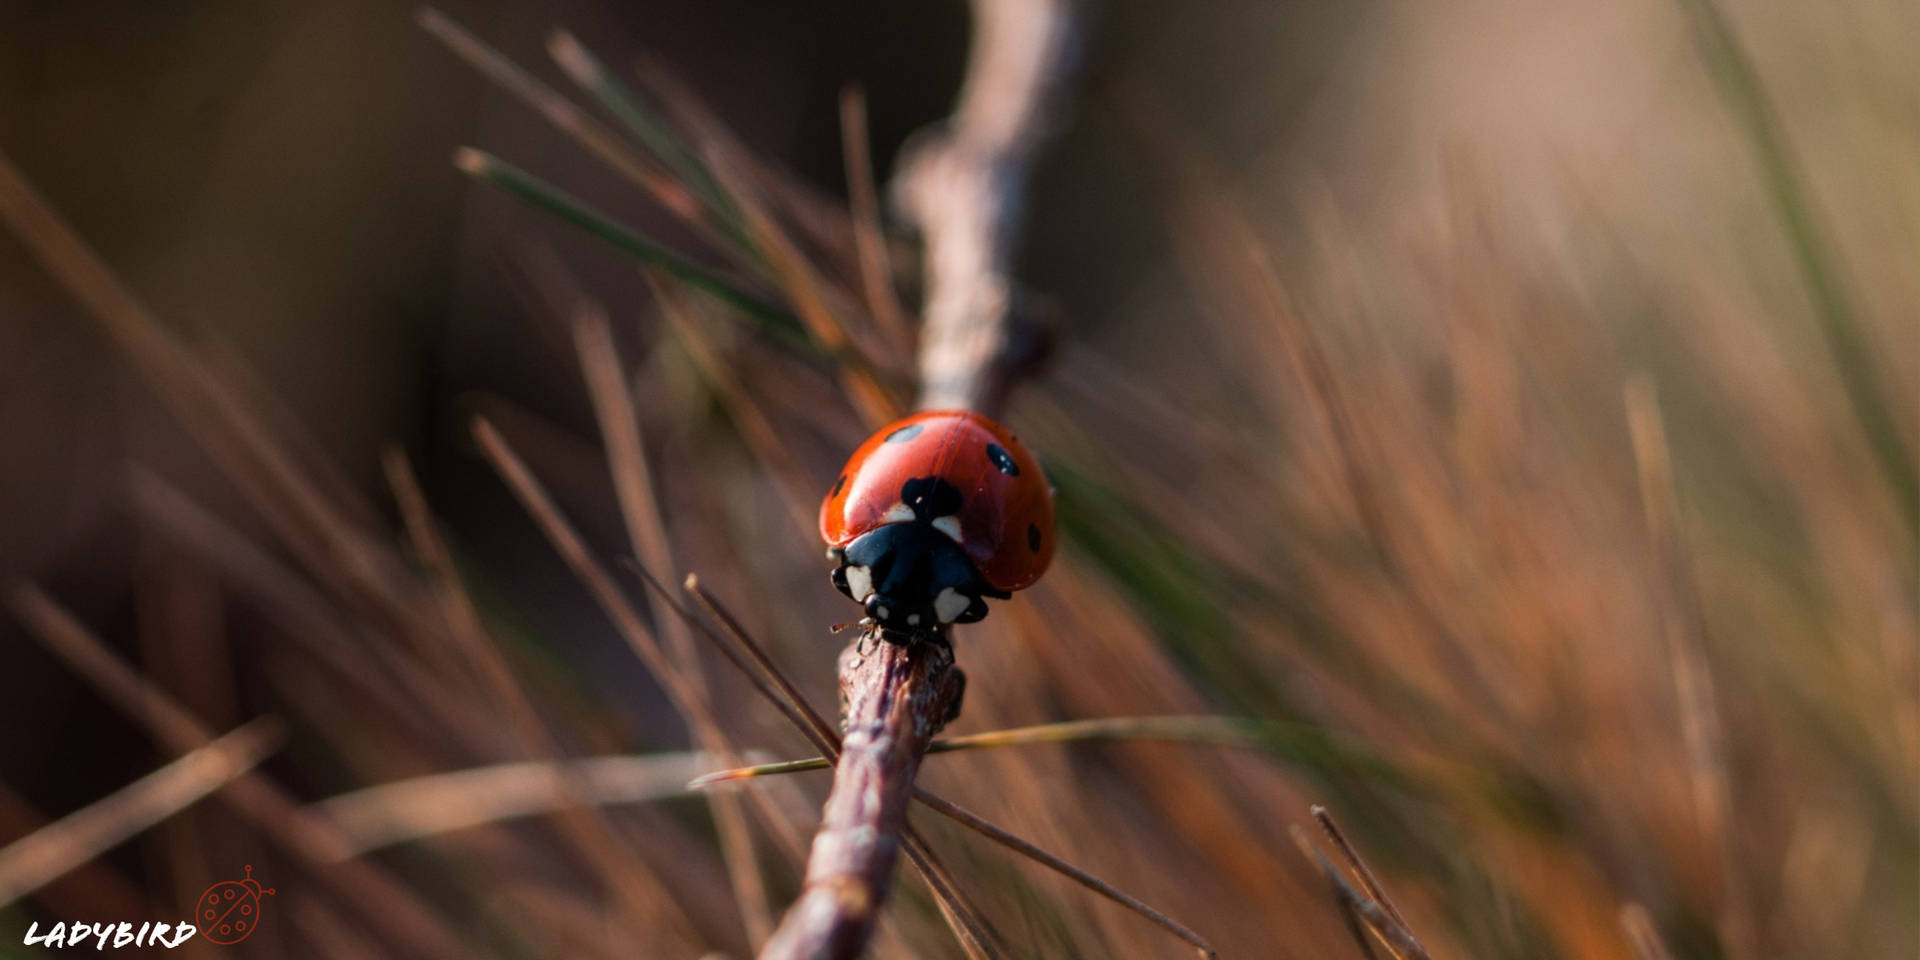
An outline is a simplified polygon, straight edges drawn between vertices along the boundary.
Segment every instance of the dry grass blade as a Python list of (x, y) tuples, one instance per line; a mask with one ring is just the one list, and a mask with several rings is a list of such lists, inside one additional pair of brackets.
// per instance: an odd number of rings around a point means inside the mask
[(665, 318), (680, 344), (717, 395), (739, 433), (759, 461), (772, 472), (781, 501), (801, 537), (815, 536), (817, 519), (809, 477), (781, 432), (776, 428), (761, 405), (755, 401), (738, 374), (718, 353), (708, 337), (700, 330), (662, 271), (643, 271)]
[[(520, 738), (523, 754), (534, 760), (559, 757), (563, 752), (485, 629), (404, 454), (390, 448), (382, 460), (413, 544), (431, 573), (434, 592), (447, 622), (447, 631), (468, 666), (479, 675), (489, 702), (505, 710), (508, 720)], [(621, 917), (631, 927), (640, 923), (684, 925), (684, 918), (659, 908), (671, 902), (661, 879), (645, 868), (630, 844), (597, 813), (588, 801), (591, 785), (570, 780), (572, 767), (560, 764), (554, 784), (559, 794), (557, 826), (570, 845), (622, 904)], [(449, 801), (442, 812), (458, 811), (460, 804)], [(632, 929), (633, 935), (645, 934), (645, 929)]]
[[(315, 866), (332, 866), (315, 871), (335, 892), (400, 945), (423, 956), (452, 960), (470, 955), (458, 939), (413, 892), (367, 862), (347, 859), (352, 845), (331, 823), (304, 812), (283, 789), (256, 771), (249, 771), (223, 787), (219, 795), (285, 849)], [(152, 686), (110, 651), (77, 620), (30, 582), (9, 585), (4, 599), (13, 612), (53, 652), (169, 750), (184, 753), (203, 747), (215, 738), (202, 725), (162, 691)]]
[[(739, 171), (762, 190), (760, 197), (771, 204), (767, 212), (797, 230), (810, 246), (822, 252), (824, 262), (837, 265), (852, 264), (856, 259), (845, 205), (826, 196), (809, 182), (759, 158), (756, 153), (739, 140), (700, 97), (656, 57), (643, 51), (636, 58), (635, 70), (641, 86), (683, 138), (690, 151), (707, 164), (708, 150), (716, 147), (739, 164)], [(732, 211), (738, 215), (743, 198), (727, 195)], [(728, 187), (714, 170), (715, 188), (726, 194)], [(850, 304), (857, 300), (849, 296), (845, 300)], [(853, 271), (839, 271), (851, 277)]]
[[(476, 417), (472, 423), (473, 435), (486, 457), (579, 579), (587, 586), (621, 635), (659, 681), (682, 714), (696, 725), (713, 714), (698, 702), (698, 693), (679, 668), (667, 659), (654, 634), (628, 600), (526, 464), (485, 417)], [(717, 741), (725, 740), (716, 728), (709, 733)]]
[[(138, 889), (104, 861), (94, 860), (79, 865), (35, 892), (31, 900), (40, 907), (63, 916), (138, 916), (144, 913), (156, 916), (169, 911), (156, 908), (149, 890)], [(45, 816), (29, 802), (4, 784), (0, 784), (0, 836), (24, 837), (55, 822), (54, 818)]]
[(1640, 487), (1643, 510), (1654, 554), (1654, 567), (1663, 585), (1662, 617), (1684, 740), (1689, 754), (1688, 772), (1698, 830), (1717, 856), (1721, 883), (1719, 933), (1731, 958), (1744, 960), (1758, 956), (1759, 933), (1747, 884), (1735, 846), (1732, 791), (1725, 757), (1724, 736), (1711, 664), (1705, 644), (1698, 593), (1678, 529), (1679, 503), (1671, 471), (1665, 431), (1653, 382), (1643, 376), (1630, 380), (1624, 388), (1624, 403)]
[[(1170, 717), (1128, 717), (1070, 721), (993, 731), (935, 740), (928, 750), (929, 754), (1023, 745), (1072, 743), (1096, 741), (1169, 742), (1245, 747), (1258, 746), (1262, 739), (1251, 729), (1247, 721), (1233, 718), (1176, 716)], [(688, 784), (690, 790), (757, 777), (831, 768), (831, 762), (823, 756), (716, 771), (700, 776)]]
[[(703, 719), (712, 716), (682, 672), (667, 659), (653, 634), (534, 475), (493, 426), (483, 418), (475, 418), (472, 431), (482, 451), (581, 582), (586, 585), (617, 630), (661, 684), (683, 717), (695, 728), (696, 735), (733, 750), (721, 731), (716, 727), (702, 727)], [(766, 800), (756, 799), (777, 837), (790, 846), (790, 852), (797, 857), (799, 841), (780, 828), (785, 819)]]
[[(1362, 445), (1362, 427), (1331, 363), (1310, 326), (1291, 310), (1280, 281), (1264, 251), (1254, 246), (1246, 251), (1279, 337), (1298, 376), (1308, 387), (1316, 414), (1336, 450), (1341, 479), (1352, 500), (1362, 528), (1384, 574), (1396, 586), (1425, 630), (1438, 641), (1445, 667), (1457, 686), (1505, 717), (1512, 712), (1502, 685), (1491, 682), (1484, 672), (1484, 661), (1473, 657), (1469, 645), (1422, 588), (1414, 572), (1420, 568), (1420, 558), (1411, 554), (1394, 534), (1394, 523), (1387, 510), (1386, 486)], [(1509, 724), (1512, 729), (1525, 730), (1525, 725)]]
[(1411, 929), (1405, 918), (1394, 904), (1382, 885), (1327, 809), (1319, 804), (1310, 808), (1310, 813), (1342, 856), (1368, 896), (1377, 902), (1393, 920), (1404, 928)]
[[(852, 299), (822, 276), (778, 218), (764, 186), (773, 179), (760, 170), (751, 153), (687, 91), (680, 87), (659, 65), (648, 65), (644, 69), (669, 106), (676, 109), (704, 164), (740, 216), (749, 239), (760, 252), (773, 280), (780, 286), (815, 344), (832, 359), (842, 391), (871, 429), (898, 417), (899, 403), (878, 376), (873, 363), (833, 309), (836, 304), (852, 305)], [(775, 183), (769, 188), (780, 200), (796, 201), (802, 192)]]
[(1903, 514), (1909, 534), (1920, 524), (1920, 483), (1906, 431), (1890, 412), (1896, 405), (1871, 346), (1844, 271), (1833, 255), (1834, 247), (1813, 198), (1813, 190), (1753, 62), (1721, 7), (1713, 0), (1675, 0), (1728, 107), (1744, 133), (1802, 279), (1813, 302), (1820, 329), (1833, 358), (1849, 406)]
[(1213, 958), (1217, 956), (1211, 945), (1191, 929), (1087, 872), (1055, 856), (1034, 844), (1009, 832), (974, 813), (922, 788), (914, 787), (914, 799), (970, 829), (1077, 882), (1088, 889), (1145, 917), (1196, 948), (1202, 957)]
[(593, 757), (553, 762), (538, 761), (497, 765), (424, 776), (388, 783), (328, 798), (306, 808), (336, 824), (348, 840), (353, 857), (376, 849), (515, 818), (552, 813), (576, 804), (604, 806), (655, 801), (685, 795), (684, 774), (710, 758), (703, 753), (673, 753), (638, 756)]
[(1343, 909), (1355, 912), (1379, 940), (1397, 960), (1432, 960), (1424, 948), (1405, 926), (1394, 919), (1379, 903), (1356, 890), (1341, 874), (1337, 867), (1312, 845), (1303, 829), (1296, 824), (1288, 829), (1299, 852), (1320, 869)]
[(579, 86), (597, 98), (678, 180), (680, 185), (698, 196), (712, 216), (721, 220), (729, 236), (745, 255), (758, 256), (738, 224), (735, 206), (696, 158), (687, 150), (674, 131), (653, 111), (649, 109), (567, 30), (555, 30), (548, 37), (547, 49), (554, 62)]
[(255, 767), (278, 748), (284, 739), (284, 727), (277, 719), (264, 717), (252, 721), (175, 760), (106, 797), (0, 849), (0, 906), (5, 906), (193, 804)]
[(703, 145), (703, 159), (729, 194), (737, 200), (748, 233), (763, 252), (771, 270), (812, 338), (833, 359), (842, 390), (869, 428), (876, 428), (900, 416), (900, 404), (877, 378), (872, 364), (859, 350), (828, 303), (823, 278), (768, 211), (748, 177), (743, 164), (719, 137), (710, 137)]
[(695, 226), (705, 226), (698, 203), (688, 191), (664, 172), (649, 165), (629, 151), (611, 131), (587, 115), (584, 111), (532, 76), (439, 11), (429, 7), (421, 7), (416, 14), (418, 24), (497, 85), (530, 106), (546, 120), (582, 145), (588, 152), (647, 191), (668, 209)]
[[(670, 570), (673, 564), (664, 524), (658, 508), (652, 473), (645, 454), (639, 421), (606, 312), (596, 303), (582, 300), (574, 309), (573, 331), (577, 355), (600, 430), (629, 542), (644, 566)], [(684, 623), (674, 618), (663, 618), (659, 628), (698, 699), (695, 707), (704, 706), (706, 685), (691, 635)], [(705, 724), (713, 724), (710, 714), (702, 709)]]
[(0, 156), (0, 215), (47, 271), (81, 303), (209, 455), (290, 546), (311, 561), (315, 573), (330, 580), (342, 594), (360, 603), (382, 624), (408, 636), (420, 623), (390, 564), (304, 474), (260, 418), (168, 332), (6, 160)]
[(842, 90), (840, 101), (842, 144), (853, 231), (863, 294), (869, 309), (881, 331), (902, 351), (910, 349), (913, 335), (893, 285), (893, 272), (882, 227), (868, 134), (868, 118), (865, 94), (858, 86), (850, 86)]
[(665, 655), (653, 633), (627, 599), (533, 473), (493, 425), (483, 416), (472, 420), (472, 434), (480, 449), (581, 582), (588, 588), (628, 644), (663, 687), (683, 716), (693, 717), (695, 693), (681, 672)]
[[(645, 564), (661, 569), (672, 568), (672, 556), (643, 445), (640, 426), (604, 310), (588, 299), (576, 306), (574, 332), (578, 356), (601, 431), (619, 504), (630, 542)], [(745, 816), (738, 797), (717, 797), (709, 802), (728, 871), (747, 926), (750, 945), (757, 947), (772, 933), (773, 917)], [(693, 698), (688, 707), (696, 712), (688, 717), (703, 748), (727, 758), (735, 755), (710, 708), (711, 696), (693, 640), (685, 624), (674, 617), (657, 618)], [(785, 820), (769, 807), (771, 826), (785, 827)]]
[[(296, 572), (253, 541), (152, 472), (135, 467), (128, 486), (136, 512), (225, 578), (224, 582), (284, 627), (290, 641), (334, 675), (377, 703), (387, 718), (407, 726), (410, 735), (428, 736), (442, 731), (450, 733), (467, 749), (482, 756), (494, 745), (477, 732), (488, 728), (482, 710), (469, 699), (453, 696), (421, 660), (382, 643), (373, 648), (385, 670), (369, 670), (357, 654), (361, 649), (355, 626), (340, 617), (331, 604)], [(444, 722), (436, 729), (420, 708)]]
[(1645, 907), (1636, 902), (1630, 902), (1621, 908), (1620, 921), (1623, 932), (1639, 960), (1673, 960)]

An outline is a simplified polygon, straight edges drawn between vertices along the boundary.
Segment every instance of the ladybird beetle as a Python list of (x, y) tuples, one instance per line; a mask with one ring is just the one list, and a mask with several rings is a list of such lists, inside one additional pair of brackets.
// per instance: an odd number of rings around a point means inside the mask
[(197, 902), (195, 918), (203, 937), (215, 943), (230, 946), (250, 936), (259, 919), (260, 897), (276, 893), (274, 888), (264, 888), (252, 877), (249, 863), (244, 880), (215, 883), (205, 891)]
[(868, 618), (892, 642), (935, 637), (948, 625), (978, 621), (987, 613), (985, 598), (1004, 599), (1039, 579), (1054, 553), (1052, 492), (1036, 459), (1012, 432), (989, 418), (964, 410), (919, 412), (879, 429), (855, 451), (822, 504), (819, 527), (833, 561), (832, 582), (842, 593), (862, 604)]

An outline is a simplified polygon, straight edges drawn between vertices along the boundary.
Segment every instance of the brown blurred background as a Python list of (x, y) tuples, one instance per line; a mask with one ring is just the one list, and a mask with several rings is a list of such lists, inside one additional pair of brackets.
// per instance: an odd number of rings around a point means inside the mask
[[(1017, 275), (1065, 317), (1057, 363), (1016, 399), (1009, 418), (1041, 447), (1063, 495), (1068, 571), (960, 639), (973, 684), (962, 732), (1095, 715), (1221, 712), (1296, 725), (1304, 741), (1253, 754), (1158, 746), (1060, 748), (933, 760), (928, 781), (1200, 928), (1230, 956), (1352, 956), (1334, 908), (1283, 832), (1316, 799), (1343, 813), (1440, 957), (1633, 957), (1618, 913), (1644, 906), (1677, 957), (1912, 957), (1916, 947), (1916, 760), (1920, 755), (1912, 497), (1885, 463), (1914, 457), (1920, 395), (1920, 180), (1911, 5), (1870, 0), (1828, 5), (1732, 2), (1722, 8), (1778, 120), (1814, 221), (1798, 230), (1695, 30), (1692, 3), (1562, 4), (1490, 0), (1463, 6), (1119, 2), (1093, 7), (1077, 100), (1035, 173)], [(810, 540), (782, 516), (778, 472), (736, 435), (726, 397), (678, 349), (648, 285), (622, 256), (451, 168), (454, 146), (480, 145), (709, 264), (723, 256), (419, 30), (405, 4), (118, 3), (0, 7), (0, 147), (175, 334), (272, 409), (277, 434), (370, 505), (363, 527), (409, 557), (379, 464), (385, 446), (407, 450), (501, 644), (571, 751), (684, 750), (683, 722), (465, 438), (472, 413), (497, 416), (606, 558), (630, 554), (565, 317), (541, 316), (521, 265), (550, 255), (610, 313), (635, 385), (676, 558), (727, 590), (821, 705), (831, 704), (829, 623), (847, 617)], [(8, 237), (0, 249), (0, 577), (33, 579), (217, 730), (265, 712), (290, 716), (291, 743), (263, 768), (304, 801), (403, 776), (493, 761), (361, 709), (288, 644), (292, 626), (128, 505), (129, 464), (152, 472), (315, 580), (66, 294)], [(566, 26), (611, 65), (655, 55), (760, 157), (844, 203), (838, 96), (847, 83), (865, 89), (876, 169), (951, 106), (967, 53), (965, 5), (722, 3), (448, 4), (446, 13), (577, 100), (544, 53), (547, 31)], [(169, 759), (8, 616), (0, 623), (0, 842), (103, 796)], [(379, 855), (463, 931), (499, 902), (547, 919), (482, 941), (500, 955), (552, 955), (539, 926), (621, 913), (548, 832), (527, 826)], [(31, 919), (105, 919), (129, 900), (180, 905), (242, 861), (278, 872), (283, 900), (324, 896), (299, 866), (211, 801), (105, 856), (103, 866), (0, 913), (0, 955)], [(1177, 956), (1179, 945), (1032, 867), (945, 829), (937, 834), (1020, 956)], [(616, 816), (667, 888), (688, 920), (650, 950), (612, 935), (567, 950), (633, 956), (747, 955), (705, 804), (678, 799)], [(864, 432), (829, 377), (700, 301), (698, 316), (818, 485)], [(369, 936), (352, 909), (330, 900), (242, 948), (260, 956), (332, 954)], [(742, 744), (784, 756), (804, 749), (714, 661), (719, 713)], [(1799, 241), (1840, 283), (1865, 366), (1840, 362)], [(925, 897), (903, 891), (889, 956), (953, 953)], [(395, 643), (322, 585), (318, 590), (361, 643)], [(793, 866), (760, 837), (775, 907), (792, 891)], [(1891, 454), (1859, 427), (1862, 389), (1894, 428)], [(1634, 395), (1654, 409), (1665, 444), (1635, 448)], [(1264, 250), (1287, 296), (1277, 311), (1245, 255)], [(1642, 497), (1648, 471), (1670, 471), (1678, 513)], [(825, 781), (808, 780), (784, 801), (804, 827)], [(1302, 363), (1302, 335), (1333, 372), (1332, 394)], [(527, 880), (538, 892), (488, 888), (487, 868)]]

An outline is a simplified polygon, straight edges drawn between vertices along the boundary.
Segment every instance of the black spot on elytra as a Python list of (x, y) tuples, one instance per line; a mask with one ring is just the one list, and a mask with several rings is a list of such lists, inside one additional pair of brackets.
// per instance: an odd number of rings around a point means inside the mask
[(923, 424), (914, 423), (897, 429), (888, 434), (883, 442), (888, 443), (909, 441), (923, 431)]
[(904, 483), (901, 492), (901, 501), (913, 511), (917, 519), (926, 522), (942, 517), (959, 513), (964, 502), (964, 498), (958, 489), (943, 479), (931, 476), (910, 479)]
[(996, 443), (989, 443), (986, 448), (987, 456), (1001, 472), (1009, 476), (1019, 476), (1019, 468), (1007, 451)]
[(1027, 533), (1027, 540), (1031, 551), (1038, 553), (1041, 543), (1041, 533), (1036, 525), (1030, 523)]
[(832, 489), (830, 496), (838, 496), (843, 489), (848, 478), (844, 473), (840, 475)]

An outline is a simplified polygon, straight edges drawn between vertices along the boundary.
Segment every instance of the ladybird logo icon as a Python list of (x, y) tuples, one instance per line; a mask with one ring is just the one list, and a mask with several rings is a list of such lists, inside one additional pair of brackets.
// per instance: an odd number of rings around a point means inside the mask
[(225, 881), (212, 885), (199, 897), (195, 910), (195, 922), (199, 925), (201, 935), (212, 942), (223, 945), (236, 944), (251, 935), (259, 922), (261, 896), (275, 894), (275, 888), (264, 888), (252, 878), (250, 864), (245, 867), (247, 876), (240, 881)]

